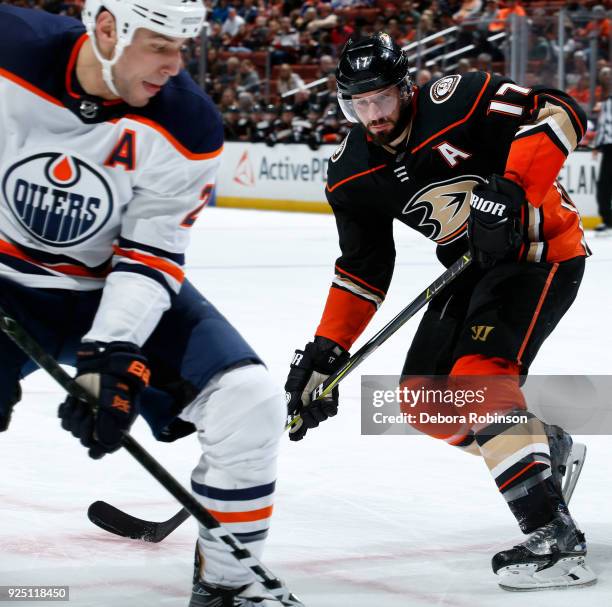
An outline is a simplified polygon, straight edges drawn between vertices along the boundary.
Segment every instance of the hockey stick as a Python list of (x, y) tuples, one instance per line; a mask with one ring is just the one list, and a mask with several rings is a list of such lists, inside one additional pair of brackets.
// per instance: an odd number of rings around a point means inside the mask
[[(352, 356), (348, 360), (345, 365), (331, 375), (311, 392), (311, 400), (316, 400), (326, 396), (359, 365), (420, 310), (443, 288), (449, 284), (473, 262), (470, 252), (463, 255), (425, 289), (395, 317), (377, 333)], [(298, 415), (292, 418), (287, 425), (287, 429), (295, 424), (302, 418)]]
[[(393, 319), (353, 355), (344, 366), (313, 390), (310, 397), (314, 400), (326, 396), (341, 381), (404, 324), (429, 302), (433, 296), (450, 283), (472, 263), (471, 255), (467, 252), (435, 280)], [(182, 517), (188, 518), (183, 509), (169, 520), (160, 522), (151, 522), (134, 517), (105, 502), (99, 501), (92, 504), (88, 511), (88, 516), (93, 523), (106, 530), (119, 535), (151, 542), (160, 542), (180, 524), (172, 525)], [(300, 417), (296, 415), (287, 425), (286, 430), (299, 421)]]
[[(123, 434), (122, 445), (156, 480), (182, 504), (183, 508), (205, 527), (214, 539), (226, 545), (235, 558), (254, 574), (256, 578), (276, 600), (287, 607), (304, 607), (303, 603), (289, 591), (282, 581), (258, 560), (251, 553), (235, 536), (228, 531), (164, 468), (127, 432)], [(87, 391), (66, 372), (53, 357), (46, 353), (43, 349), (21, 325), (0, 306), (0, 329), (8, 336), (37, 364), (46, 371), (72, 396), (85, 402), (95, 411), (99, 406), (96, 398)]]
[(190, 517), (189, 513), (183, 508), (167, 521), (159, 522), (148, 521), (134, 517), (103, 501), (96, 501), (89, 506), (87, 514), (90, 521), (104, 530), (121, 536), (153, 543), (159, 543)]

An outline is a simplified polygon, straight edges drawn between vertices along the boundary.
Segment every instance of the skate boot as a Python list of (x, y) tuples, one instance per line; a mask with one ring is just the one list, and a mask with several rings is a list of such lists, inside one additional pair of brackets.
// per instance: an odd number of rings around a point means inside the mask
[(586, 446), (581, 443), (574, 443), (571, 436), (560, 427), (555, 425), (543, 424), (549, 441), (552, 470), (552, 477), (555, 484), (563, 496), (565, 503), (569, 503), (583, 467), (586, 454)]
[(265, 597), (251, 596), (253, 592), (252, 584), (249, 584), (234, 588), (211, 584), (204, 582), (201, 578), (203, 570), (203, 559), (196, 543), (194, 562), (192, 594), (188, 607), (266, 607)]
[(264, 607), (263, 599), (257, 598), (249, 598), (238, 595), (247, 590), (248, 586), (244, 586), (236, 588), (230, 588), (208, 584), (202, 581), (196, 581), (193, 586), (191, 598), (188, 607)]
[(585, 563), (587, 548), (584, 534), (579, 530), (569, 514), (559, 511), (552, 521), (536, 530), (523, 542), (510, 549), (497, 553), (492, 560), (493, 571), (500, 577), (499, 586), (510, 591), (527, 591), (589, 585), (594, 584), (597, 578), (594, 573)]

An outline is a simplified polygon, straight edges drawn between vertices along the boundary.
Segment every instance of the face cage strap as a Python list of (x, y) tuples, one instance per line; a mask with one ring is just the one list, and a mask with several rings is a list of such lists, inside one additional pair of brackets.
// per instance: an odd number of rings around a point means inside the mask
[(118, 34), (117, 42), (110, 60), (103, 57), (98, 47), (97, 40), (95, 33), (95, 25), (87, 28), (87, 32), (91, 41), (93, 50), (97, 60), (101, 63), (102, 69), (102, 77), (104, 82), (113, 94), (119, 97), (121, 96), (114, 83), (112, 72), (112, 68), (120, 58), (125, 48), (129, 45), (133, 33), (133, 29), (129, 29), (130, 37), (129, 41), (125, 35)]

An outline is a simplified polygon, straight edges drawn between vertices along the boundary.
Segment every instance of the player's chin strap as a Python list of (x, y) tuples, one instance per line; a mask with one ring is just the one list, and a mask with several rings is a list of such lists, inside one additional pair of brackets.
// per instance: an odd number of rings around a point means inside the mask
[(91, 42), (93, 51), (97, 59), (101, 63), (102, 69), (102, 74), (103, 80), (113, 94), (119, 97), (121, 96), (114, 83), (112, 72), (112, 68), (117, 62), (121, 56), (124, 50), (128, 45), (128, 40), (122, 36), (118, 36), (118, 38), (111, 59), (106, 59), (99, 50), (94, 29), (88, 26), (87, 31), (88, 35)]

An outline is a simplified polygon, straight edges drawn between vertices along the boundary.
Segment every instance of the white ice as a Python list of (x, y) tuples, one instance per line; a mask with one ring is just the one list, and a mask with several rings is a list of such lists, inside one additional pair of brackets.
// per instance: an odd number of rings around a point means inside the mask
[[(341, 385), (341, 413), (298, 444), (283, 440), (273, 527), (265, 555), (266, 564), (310, 607), (387, 607), (440, 605), (446, 607), (547, 605), (574, 607), (612, 604), (612, 485), (609, 472), (612, 452), (609, 436), (584, 437), (590, 451), (571, 508), (590, 539), (590, 560), (600, 582), (591, 588), (523, 594), (500, 591), (490, 568), (491, 555), (523, 537), (481, 460), (425, 437), (360, 436), (359, 371)], [(94, 463), (74, 438), (61, 430), (55, 414), (62, 392), (40, 371), (24, 381), (25, 396), (15, 411), (10, 430), (0, 437), (0, 585), (70, 585), (71, 604), (80, 607), (115, 605), (119, 607), (186, 606), (190, 592), (195, 523), (190, 520), (159, 545), (118, 538), (92, 526), (85, 513), (90, 502), (101, 498), (140, 517), (163, 521), (179, 509), (171, 497), (124, 451)], [(290, 214), (210, 208), (194, 227), (187, 269), (189, 278), (239, 329), (264, 358), (278, 383), (283, 384), (293, 350), (308, 341), (318, 323), (338, 252), (334, 221), (331, 215)], [(532, 368), (532, 373), (610, 373), (612, 277), (612, 240), (590, 238), (593, 254), (577, 301), (544, 347)], [(386, 301), (359, 343), (379, 329), (441, 271), (430, 243), (401, 225), (396, 230), (398, 261), (393, 284)], [(187, 486), (200, 451), (193, 436), (171, 445), (155, 443), (140, 420), (133, 435)], [(415, 318), (363, 364), (362, 373), (398, 373), (417, 323)]]

